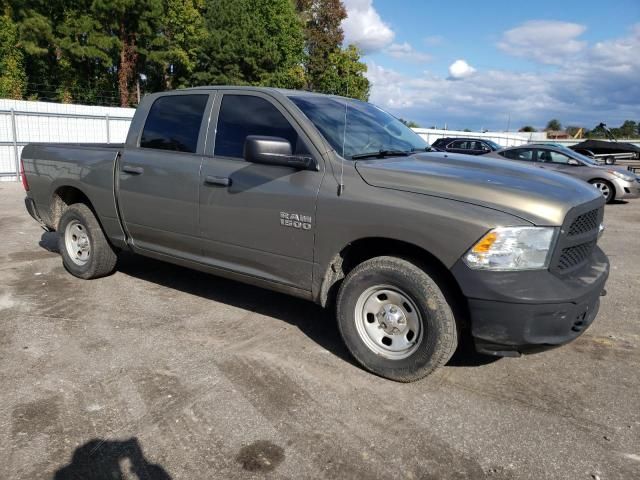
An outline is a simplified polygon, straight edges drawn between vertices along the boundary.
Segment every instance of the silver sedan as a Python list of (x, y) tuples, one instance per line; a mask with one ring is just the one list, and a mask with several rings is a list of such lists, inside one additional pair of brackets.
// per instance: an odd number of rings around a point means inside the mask
[(534, 144), (507, 148), (484, 155), (509, 160), (529, 163), (545, 169), (553, 170), (570, 175), (589, 182), (602, 193), (608, 203), (616, 200), (640, 197), (640, 177), (623, 167), (598, 164), (589, 158), (563, 146)]

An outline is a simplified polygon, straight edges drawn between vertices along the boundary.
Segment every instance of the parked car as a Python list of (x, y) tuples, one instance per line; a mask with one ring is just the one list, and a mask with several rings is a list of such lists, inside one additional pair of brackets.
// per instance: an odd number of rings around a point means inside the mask
[(432, 148), (438, 151), (453, 153), (459, 153), (473, 155), (482, 155), (490, 152), (499, 150), (503, 148), (502, 146), (490, 140), (474, 138), (460, 138), (448, 137), (436, 140), (432, 145)]
[(477, 351), (497, 356), (516, 356), (561, 345), (578, 337), (595, 320), (610, 266), (597, 242), (604, 214), (604, 199), (592, 188), (569, 177), (543, 171), (533, 176), (529, 167), (488, 158), (481, 162), (471, 156), (426, 152), (426, 142), (394, 117), (367, 103), (335, 96), (255, 87), (206, 87), (147, 95), (137, 109), (124, 145), (29, 144), (21, 156), (28, 212), (47, 229), (57, 231), (64, 266), (74, 276), (92, 280), (114, 271), (118, 251), (129, 251), (301, 297), (328, 307), (335, 305), (339, 330), (352, 356), (369, 371), (394, 380), (412, 382), (449, 361), (461, 335), (473, 335)]
[(535, 165), (545, 169), (561, 172), (588, 182), (601, 192), (607, 203), (617, 200), (640, 197), (640, 178), (631, 171), (622, 167), (601, 165), (592, 159), (563, 146), (554, 145), (530, 144), (521, 146), (508, 148), (487, 154), (490, 157), (502, 158)]

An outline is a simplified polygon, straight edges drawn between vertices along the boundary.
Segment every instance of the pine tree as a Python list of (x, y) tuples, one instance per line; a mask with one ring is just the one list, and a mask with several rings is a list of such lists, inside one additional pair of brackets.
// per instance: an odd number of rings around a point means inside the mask
[(0, 17), (0, 98), (22, 99), (26, 89), (26, 75), (24, 67), (24, 63), (23, 52), (19, 46), (17, 26), (6, 13)]
[(92, 10), (96, 20), (104, 26), (104, 32), (115, 38), (115, 45), (117, 49), (117, 77), (120, 102), (121, 107), (130, 106), (136, 102), (135, 88), (140, 80), (139, 74), (143, 72), (146, 59), (150, 52), (155, 38), (162, 22), (164, 11), (162, 0), (93, 0), (92, 5)]
[(194, 74), (194, 81), (198, 84), (225, 84), (258, 85), (292, 88), (301, 88), (304, 84), (304, 74), (302, 66), (304, 55), (304, 41), (303, 28), (290, 0), (210, 0), (207, 5), (205, 18), (208, 35), (200, 51), (197, 70)]
[(155, 90), (169, 90), (190, 85), (192, 76), (197, 65), (197, 59), (198, 49), (207, 37), (203, 16), (204, 6), (204, 0), (166, 0), (159, 33), (152, 42), (148, 65), (145, 72), (149, 78), (148, 85)]

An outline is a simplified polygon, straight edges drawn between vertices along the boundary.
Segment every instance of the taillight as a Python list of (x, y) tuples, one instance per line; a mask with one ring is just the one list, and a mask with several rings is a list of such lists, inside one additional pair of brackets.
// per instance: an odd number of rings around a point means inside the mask
[(25, 191), (29, 191), (29, 186), (25, 173), (24, 168), (24, 164), (22, 159), (20, 159), (20, 175), (23, 187)]

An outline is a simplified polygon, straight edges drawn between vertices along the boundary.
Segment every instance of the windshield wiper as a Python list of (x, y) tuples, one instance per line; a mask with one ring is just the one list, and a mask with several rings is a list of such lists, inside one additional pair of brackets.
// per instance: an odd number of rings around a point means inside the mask
[(408, 156), (411, 152), (404, 151), (400, 150), (378, 150), (380, 151), (352, 155), (351, 159), (378, 158), (382, 158), (392, 156)]

